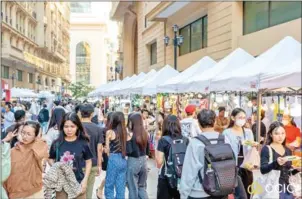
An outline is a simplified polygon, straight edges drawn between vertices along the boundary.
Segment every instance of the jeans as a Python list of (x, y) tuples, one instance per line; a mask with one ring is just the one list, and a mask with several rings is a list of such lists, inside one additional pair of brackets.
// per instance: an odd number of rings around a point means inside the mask
[(278, 198), (283, 199), (294, 199), (294, 197), (291, 193), (285, 192), (286, 193), (282, 192), (278, 195), (281, 196)]
[(240, 176), (238, 174), (237, 179), (237, 183), (238, 181), (237, 187), (235, 187), (235, 199), (248, 199), (247, 194), (245, 190), (244, 185)]
[(48, 122), (42, 122), (44, 123), (40, 123), (42, 130), (42, 134), (46, 134), (48, 126)]
[[(121, 153), (111, 153), (109, 157), (106, 175), (105, 190), (105, 195), (106, 199), (115, 199), (113, 198), (120, 199), (124, 199), (125, 197), (126, 174), (127, 168), (127, 162), (125, 158), (123, 158)], [(114, 197), (114, 187), (116, 192), (116, 197)]]
[(138, 158), (130, 157), (128, 157), (127, 164), (128, 162), (127, 168), (128, 166), (127, 173), (127, 183), (129, 191), (129, 199), (133, 198), (140, 199), (148, 199), (148, 195), (146, 190), (147, 188), (147, 178), (148, 174), (147, 167), (147, 161), (146, 156), (142, 156)]

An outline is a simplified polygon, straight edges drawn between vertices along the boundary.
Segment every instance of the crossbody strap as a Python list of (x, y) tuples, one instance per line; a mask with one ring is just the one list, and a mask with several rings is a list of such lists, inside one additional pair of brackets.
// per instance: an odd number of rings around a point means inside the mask
[(269, 150), (269, 163), (270, 165), (273, 161), (273, 153), (272, 149), (270, 145), (267, 145), (267, 146)]

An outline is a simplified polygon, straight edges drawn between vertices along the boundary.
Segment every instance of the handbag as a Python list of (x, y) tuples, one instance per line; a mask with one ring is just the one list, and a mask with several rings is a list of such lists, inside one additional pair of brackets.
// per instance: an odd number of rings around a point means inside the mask
[[(273, 170), (268, 173), (262, 175), (255, 180), (251, 186), (249, 190), (253, 195), (252, 199), (279, 199), (279, 185), (280, 171), (278, 170)], [(269, 150), (269, 163), (270, 165), (273, 161), (273, 153), (272, 149), (268, 144), (267, 146)]]
[(291, 192), (295, 198), (300, 199), (302, 198), (302, 192), (301, 188), (302, 178), (302, 173), (300, 172), (299, 172), (294, 175), (290, 175), (289, 178), (289, 183), (291, 190)]
[(260, 167), (260, 158), (259, 153), (255, 147), (253, 147), (247, 154), (244, 158), (243, 162), (240, 167), (248, 170), (251, 171), (255, 169), (261, 168)]

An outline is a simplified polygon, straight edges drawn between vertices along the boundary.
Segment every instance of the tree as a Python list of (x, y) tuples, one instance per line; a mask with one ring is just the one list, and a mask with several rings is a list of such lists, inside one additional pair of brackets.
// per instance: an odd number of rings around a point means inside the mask
[(73, 97), (77, 99), (83, 97), (87, 97), (88, 93), (94, 90), (94, 87), (88, 85), (81, 82), (76, 82), (78, 83), (72, 83), (69, 87), (70, 91), (71, 90)]

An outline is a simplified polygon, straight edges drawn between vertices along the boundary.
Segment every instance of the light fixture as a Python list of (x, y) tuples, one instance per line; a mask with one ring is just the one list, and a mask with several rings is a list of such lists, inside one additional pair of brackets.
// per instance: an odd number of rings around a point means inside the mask
[(164, 37), (164, 42), (166, 46), (168, 46), (170, 38), (167, 36)]
[(275, 108), (275, 104), (273, 102), (270, 106), (270, 108), (273, 112)]
[(179, 29), (179, 27), (175, 24), (174, 26), (173, 24), (173, 28), (172, 26), (174, 33), (177, 33)]
[(181, 35), (180, 34), (177, 38), (177, 44), (178, 46), (182, 45), (184, 41), (184, 37)]

